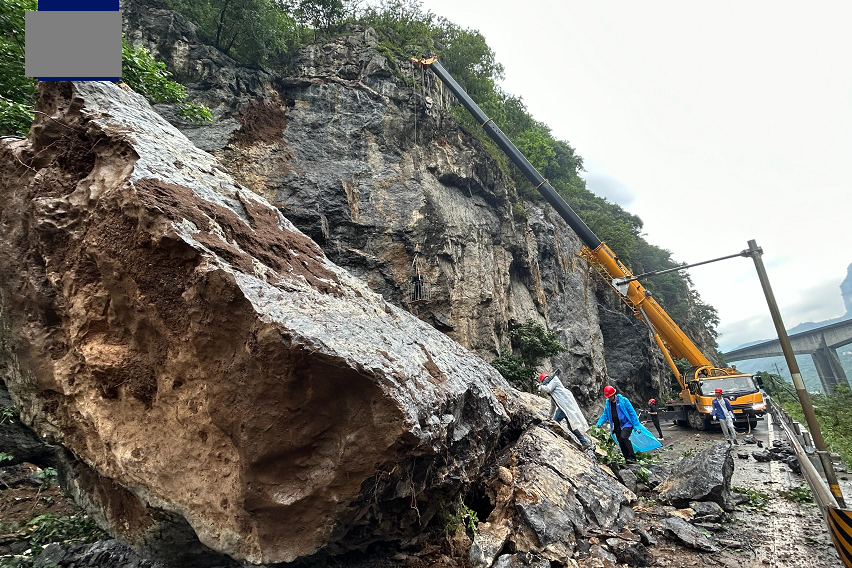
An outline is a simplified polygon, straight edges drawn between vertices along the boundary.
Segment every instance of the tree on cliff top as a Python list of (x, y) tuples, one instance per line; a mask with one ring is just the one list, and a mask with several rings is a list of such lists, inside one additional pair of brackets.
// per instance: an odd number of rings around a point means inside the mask
[(500, 372), (503, 377), (518, 389), (533, 392), (535, 384), (534, 380), (536, 371), (544, 359), (565, 351), (565, 346), (560, 343), (556, 332), (549, 331), (542, 325), (530, 320), (521, 326), (509, 332), (513, 348), (518, 351), (520, 355), (515, 355), (510, 352), (501, 355), (492, 362), (492, 366)]
[(24, 135), (28, 130), (33, 118), (32, 108), (35, 84), (35, 79), (26, 77), (24, 68), (25, 54), (24, 22), (25, 12), (37, 10), (37, 0), (5, 0), (0, 6), (0, 134)]

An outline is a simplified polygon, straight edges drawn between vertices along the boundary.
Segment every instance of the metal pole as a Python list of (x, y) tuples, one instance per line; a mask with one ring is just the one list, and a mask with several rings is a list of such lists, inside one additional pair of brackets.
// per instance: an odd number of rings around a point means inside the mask
[(577, 234), (583, 242), (590, 250), (594, 250), (601, 245), (601, 241), (564, 200), (549, 183), (535, 168), (499, 128), (470, 97), (437, 60), (431, 59), (426, 61), (414, 60), (420, 64), (427, 64), (433, 72), (453, 93), (461, 103), (479, 123), (488, 136), (495, 142), (557, 212)]
[(618, 279), (614, 279), (613, 284), (626, 284), (632, 281), (648, 276), (662, 275), (668, 273), (719, 261), (737, 257), (745, 257), (750, 255), (750, 251), (745, 250), (738, 253), (691, 264), (686, 264), (668, 269), (653, 271), (641, 274), (635, 275), (629, 278)]
[[(754, 262), (758, 275), (779, 340), (786, 362), (791, 373), (794, 385), (809, 429), (817, 451), (828, 451), (817, 420), (788, 336), (779, 311), (762, 259), (762, 249), (758, 247), (755, 240), (748, 240), (749, 247), (748, 252)], [(826, 477), (831, 491), (838, 503), (842, 503), (843, 499), (833, 467), (826, 471)]]

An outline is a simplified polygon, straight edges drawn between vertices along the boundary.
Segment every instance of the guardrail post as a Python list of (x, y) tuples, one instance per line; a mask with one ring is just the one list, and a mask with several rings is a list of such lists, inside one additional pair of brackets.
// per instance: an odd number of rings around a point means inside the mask
[(793, 422), (793, 429), (797, 437), (802, 435), (801, 428), (801, 424), (798, 422)]

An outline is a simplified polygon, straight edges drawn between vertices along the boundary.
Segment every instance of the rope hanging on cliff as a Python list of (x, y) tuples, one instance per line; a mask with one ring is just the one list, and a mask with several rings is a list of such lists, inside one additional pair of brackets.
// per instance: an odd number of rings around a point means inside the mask
[(413, 156), (415, 179), (420, 182), (419, 154), (418, 139), (417, 120), (417, 116), (419, 112), (419, 96), (418, 89), (420, 85), (418, 84), (416, 74), (417, 71), (415, 67), (413, 70), (413, 75), (415, 80), (414, 99), (414, 107), (413, 111), (414, 117), (414, 139)]
[(415, 244), (415, 247), (412, 264), (412, 269), (413, 273), (411, 283), (410, 301), (412, 306), (425, 302), (429, 300), (428, 290), (422, 274), (421, 275), (419, 253), (420, 253), (419, 244)]

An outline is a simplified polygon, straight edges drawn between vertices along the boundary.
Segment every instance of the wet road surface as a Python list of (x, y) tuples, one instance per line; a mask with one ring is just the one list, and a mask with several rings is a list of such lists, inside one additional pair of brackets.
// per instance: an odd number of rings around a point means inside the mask
[[(768, 567), (779, 568), (843, 568), (831, 541), (824, 521), (815, 503), (800, 503), (778, 494), (793, 488), (808, 487), (802, 475), (793, 473), (785, 463), (777, 461), (757, 462), (751, 456), (751, 452), (760, 449), (754, 444), (743, 444), (744, 431), (737, 433), (740, 445), (731, 447), (735, 468), (732, 480), (732, 488), (753, 492), (753, 503), (738, 507), (731, 522), (724, 523), (725, 529), (712, 535), (725, 547), (720, 553), (703, 553), (667, 545), (665, 541), (651, 548), (655, 566), (685, 567), (690, 566), (734, 566), (744, 568)], [(664, 436), (663, 447), (656, 451), (660, 456), (664, 465), (671, 465), (686, 454), (698, 452), (725, 439), (717, 425), (702, 433), (665, 422), (662, 426)], [(768, 416), (751, 432), (767, 449), (775, 439), (786, 440), (783, 431), (772, 423), (772, 417)], [(841, 484), (847, 499), (851, 496), (852, 483), (844, 479)], [(647, 427), (652, 430), (654, 426), (648, 422)]]

